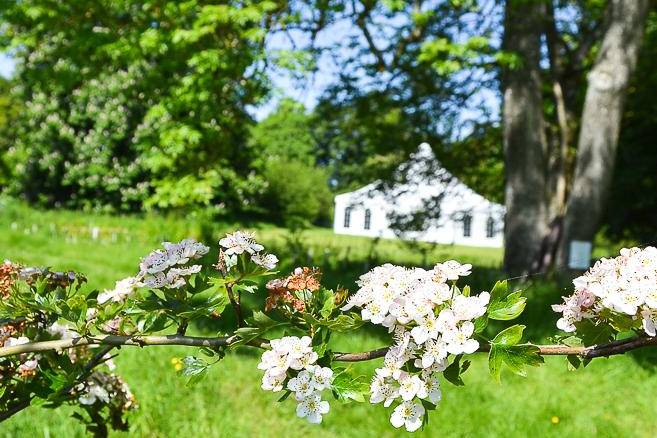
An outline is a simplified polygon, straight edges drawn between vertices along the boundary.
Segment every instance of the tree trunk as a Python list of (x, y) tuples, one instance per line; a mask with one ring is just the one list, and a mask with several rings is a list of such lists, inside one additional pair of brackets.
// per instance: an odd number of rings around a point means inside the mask
[(582, 115), (575, 172), (570, 196), (567, 205), (560, 260), (562, 267), (567, 264), (570, 242), (574, 240), (592, 241), (597, 230), (613, 173), (624, 100), (630, 77), (636, 65), (648, 12), (649, 0), (610, 0), (609, 4), (608, 23), (597, 58), (591, 71), (588, 76), (588, 83)]
[(507, 0), (505, 7), (505, 28), (503, 48), (519, 57), (520, 65), (508, 68), (503, 73), (503, 136), (505, 160), (505, 201), (506, 207), (504, 268), (510, 275), (520, 275), (529, 272), (539, 254), (542, 240), (547, 230), (546, 173), (547, 165), (547, 147), (541, 90), (540, 67), (541, 32), (544, 8), (541, 2), (520, 0)]

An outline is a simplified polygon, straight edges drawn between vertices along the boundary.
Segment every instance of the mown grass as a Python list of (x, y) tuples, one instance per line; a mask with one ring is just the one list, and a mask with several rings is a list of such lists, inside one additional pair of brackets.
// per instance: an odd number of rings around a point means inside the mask
[[(601, 436), (628, 436), (647, 437), (657, 435), (654, 395), (657, 391), (657, 379), (650, 364), (657, 363), (655, 353), (647, 351), (627, 356), (596, 360), (585, 369), (574, 372), (568, 371), (564, 358), (548, 358), (545, 366), (530, 370), (527, 379), (505, 374), (500, 386), (489, 379), (485, 355), (477, 356), (465, 377), (466, 387), (458, 387), (443, 383), (443, 401), (431, 416), (429, 426), (417, 436), (491, 437), (556, 436), (560, 437)], [(180, 436), (255, 437), (300, 436), (315, 437), (391, 437), (403, 435), (388, 423), (389, 410), (366, 404), (341, 405), (336, 401), (331, 401), (331, 411), (320, 426), (311, 426), (294, 415), (294, 402), (276, 403), (277, 396), (259, 389), (260, 371), (256, 369), (258, 353), (246, 350), (230, 354), (211, 370), (203, 382), (190, 389), (175, 372), (170, 359), (194, 353), (190, 348), (156, 347), (141, 349), (125, 347), (117, 359), (118, 370), (129, 383), (140, 403), (140, 410), (132, 416), (132, 431), (115, 436), (159, 437)], [(160, 218), (121, 218), (101, 217), (70, 212), (40, 212), (6, 205), (0, 213), (0, 257), (60, 269), (76, 269), (88, 274), (91, 287), (110, 287), (116, 279), (134, 273), (139, 258), (164, 239), (174, 239), (197, 232), (199, 237), (225, 229), (229, 224), (207, 226), (199, 222)], [(499, 251), (473, 248), (439, 247), (409, 248), (397, 242), (385, 241), (373, 244), (372, 240), (333, 235), (329, 230), (314, 229), (292, 236), (284, 230), (269, 226), (259, 226), (260, 238), (282, 255), (287, 265), (310, 262), (324, 266), (326, 282), (352, 287), (356, 276), (371, 265), (388, 260), (398, 263), (427, 264), (446, 258), (455, 258), (476, 264), (472, 280), (483, 285), (501, 276), (498, 270), (501, 255)], [(70, 418), (71, 409), (50, 410), (32, 407), (0, 425), (0, 437), (84, 437), (84, 429)], [(531, 300), (523, 320), (532, 329), (527, 331), (532, 340), (540, 341), (553, 331), (555, 318), (548, 306), (563, 292), (551, 283), (533, 283), (528, 290)], [(345, 351), (363, 350), (384, 345), (385, 337), (374, 331), (336, 338), (334, 348)], [(359, 371), (370, 374), (378, 362), (355, 364)], [(92, 227), (100, 228), (99, 240), (92, 240), (90, 233)], [(118, 229), (125, 229), (120, 236), (112, 238), (112, 230), (118, 234)]]

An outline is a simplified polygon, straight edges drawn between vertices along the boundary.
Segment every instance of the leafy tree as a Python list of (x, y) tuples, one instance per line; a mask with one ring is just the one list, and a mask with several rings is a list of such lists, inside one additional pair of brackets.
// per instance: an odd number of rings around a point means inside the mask
[(264, 171), (267, 187), (262, 203), (273, 218), (293, 228), (304, 227), (310, 224), (319, 222), (325, 224), (329, 223), (331, 217), (333, 198), (328, 186), (328, 175), (324, 169), (311, 166), (303, 161), (274, 159), (267, 163)]
[(244, 147), (252, 121), (246, 110), (247, 105), (257, 103), (266, 93), (267, 80), (259, 63), (263, 55), (264, 20), (277, 7), (274, 2), (259, 1), (211, 3), (201, 0), (136, 2), (128, 0), (73, 3), (48, 0), (8, 1), (0, 12), (5, 45), (11, 49), (17, 62), (16, 78), (20, 85), (19, 96), (25, 108), (19, 120), (16, 146), (26, 157), (12, 189), (34, 202), (49, 205), (127, 210), (148, 207), (164, 208), (214, 204), (237, 209), (262, 188), (261, 180), (252, 174), (250, 151)]
[(307, 113), (303, 105), (289, 98), (284, 98), (271, 114), (251, 128), (249, 146), (253, 149), (252, 154), (256, 157), (254, 161), (255, 166), (261, 165), (274, 158), (299, 161), (311, 166), (316, 163), (316, 147), (312, 129), (312, 116)]
[(18, 102), (11, 94), (11, 82), (1, 77), (0, 78), (0, 189), (7, 184), (13, 176), (13, 170), (15, 166), (15, 148), (13, 147), (14, 139), (14, 124), (19, 112)]
[[(338, 45), (317, 48), (323, 55), (328, 52), (339, 68), (339, 79), (326, 90), (316, 110), (318, 143), (320, 148), (320, 162), (330, 167), (338, 188), (345, 189), (371, 182), (374, 178), (385, 178), (416, 149), (421, 142), (430, 142), (439, 159), (451, 167), (453, 160), (448, 159), (453, 150), (448, 144), (460, 136), (459, 128), (465, 123), (457, 117), (464, 106), (479, 106), (470, 100), (478, 89), (494, 78), (491, 68), (494, 54), (489, 46), (490, 20), (471, 20), (478, 9), (477, 1), (405, 1), (335, 1), (327, 13), (314, 15), (309, 26), (311, 36), (318, 27), (327, 31), (346, 22), (352, 26)], [(460, 167), (449, 168), (459, 177)]]

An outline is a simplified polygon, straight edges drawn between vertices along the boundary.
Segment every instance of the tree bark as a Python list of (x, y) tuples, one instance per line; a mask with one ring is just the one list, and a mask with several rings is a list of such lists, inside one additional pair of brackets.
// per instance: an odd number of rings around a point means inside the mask
[(579, 134), (577, 159), (571, 193), (567, 205), (560, 259), (561, 266), (567, 265), (570, 242), (574, 240), (591, 241), (597, 231), (612, 177), (616, 153), (623, 107), (627, 86), (636, 65), (648, 13), (649, 0), (610, 0), (608, 7), (608, 22), (596, 60), (589, 75)]
[(506, 207), (504, 268), (511, 275), (519, 275), (529, 272), (539, 254), (542, 240), (547, 230), (546, 174), (547, 166), (547, 144), (541, 92), (540, 63), (541, 38), (544, 7), (541, 1), (507, 0), (505, 7), (505, 27), (503, 48), (519, 57), (520, 64), (503, 70), (502, 82), (504, 99), (503, 108), (503, 136), (505, 160), (505, 203)]

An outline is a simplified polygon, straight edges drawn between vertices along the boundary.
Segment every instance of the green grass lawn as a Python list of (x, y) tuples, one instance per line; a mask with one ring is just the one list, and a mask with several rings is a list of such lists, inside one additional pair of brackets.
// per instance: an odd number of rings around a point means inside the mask
[[(657, 364), (657, 356), (650, 350), (621, 357), (596, 360), (584, 370), (569, 372), (564, 358), (548, 358), (544, 367), (530, 370), (527, 379), (505, 374), (501, 386), (489, 378), (485, 355), (477, 356), (464, 378), (467, 386), (458, 388), (444, 382), (441, 406), (430, 416), (430, 424), (417, 436), (491, 436), (514, 437), (539, 436), (577, 437), (594, 435), (651, 437), (657, 435), (656, 407), (657, 379), (650, 364)], [(133, 415), (131, 433), (116, 436), (159, 437), (182, 436), (250, 437), (304, 436), (311, 437), (391, 437), (403, 435), (389, 424), (390, 409), (366, 404), (341, 405), (332, 399), (331, 411), (317, 427), (295, 417), (293, 402), (276, 403), (277, 395), (259, 389), (261, 372), (256, 369), (259, 353), (249, 350), (229, 354), (198, 386), (190, 388), (175, 373), (171, 359), (195, 353), (191, 348), (154, 347), (139, 349), (125, 346), (117, 360), (118, 371), (128, 381), (140, 404), (140, 410)], [(155, 217), (137, 218), (110, 218), (67, 212), (39, 212), (0, 204), (0, 257), (33, 264), (80, 270), (89, 276), (91, 287), (110, 287), (115, 280), (134, 273), (140, 257), (158, 245), (160, 240), (181, 238), (188, 234), (206, 238), (206, 243), (214, 244), (225, 224), (209, 227), (196, 219), (178, 220)], [(473, 282), (483, 286), (502, 276), (497, 269), (502, 256), (499, 250), (444, 246), (411, 248), (399, 243), (333, 235), (330, 230), (314, 229), (293, 235), (273, 226), (256, 226), (260, 238), (286, 261), (285, 270), (294, 264), (312, 263), (324, 267), (326, 283), (352, 287), (356, 276), (375, 264), (387, 261), (409, 264), (430, 264), (448, 258), (474, 263)], [(0, 425), (0, 437), (67, 437), (84, 436), (83, 428), (70, 418), (71, 410), (63, 409), (55, 411), (32, 407)], [(532, 326), (528, 332), (533, 341), (539, 341), (552, 332), (556, 317), (547, 307), (564, 292), (552, 284), (536, 283), (529, 288), (530, 302), (523, 322)], [(369, 332), (335, 339), (335, 350), (356, 351), (385, 345), (385, 336)], [(354, 365), (359, 371), (370, 374), (379, 361)], [(99, 227), (98, 240), (92, 239), (90, 230)]]

